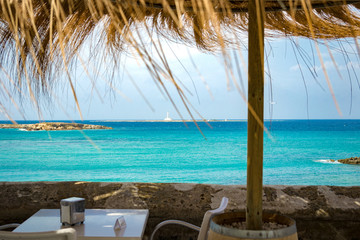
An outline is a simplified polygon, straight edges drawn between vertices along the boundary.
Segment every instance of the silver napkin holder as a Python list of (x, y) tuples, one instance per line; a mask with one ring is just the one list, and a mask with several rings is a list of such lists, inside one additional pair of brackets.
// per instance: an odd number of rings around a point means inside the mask
[(61, 209), (60, 210), (60, 220), (63, 225), (67, 224), (70, 225), (74, 225), (78, 223), (83, 223), (85, 219), (85, 198), (72, 197), (71, 198), (63, 199), (60, 202)]

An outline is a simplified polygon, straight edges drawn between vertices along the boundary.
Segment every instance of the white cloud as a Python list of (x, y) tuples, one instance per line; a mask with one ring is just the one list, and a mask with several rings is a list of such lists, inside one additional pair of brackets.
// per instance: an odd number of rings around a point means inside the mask
[(289, 70), (292, 71), (298, 71), (301, 67), (301, 65), (297, 64), (292, 66), (291, 66)]
[[(322, 64), (324, 65), (326, 71), (332, 70), (335, 69), (335, 66), (333, 61), (326, 61)], [(322, 65), (319, 65), (315, 66), (314, 70), (317, 71), (323, 71)], [(339, 65), (336, 66), (339, 68)]]
[[(336, 63), (336, 66), (333, 61), (326, 61), (324, 62), (324, 66), (326, 70), (327, 71), (336, 70), (336, 68), (340, 71), (347, 71), (349, 68), (350, 72), (352, 69), (360, 69), (360, 64), (359, 62), (355, 62), (351, 61), (346, 64), (342, 64)], [(314, 69), (316, 71), (321, 71), (323, 70), (321, 65), (316, 65)]]
[[(345, 70), (354, 68), (352, 69), (360, 69), (360, 64), (359, 62), (355, 62), (351, 61), (349, 62), (345, 65), (339, 67), (340, 70)], [(347, 68), (346, 67), (347, 64)]]

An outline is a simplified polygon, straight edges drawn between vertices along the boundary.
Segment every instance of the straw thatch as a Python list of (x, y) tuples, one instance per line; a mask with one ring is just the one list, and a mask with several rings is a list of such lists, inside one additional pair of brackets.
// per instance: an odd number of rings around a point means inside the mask
[[(105, 44), (109, 54), (116, 56), (128, 46), (135, 47), (140, 56), (149, 58), (145, 44), (141, 38), (144, 33), (150, 37), (158, 36), (196, 46), (205, 50), (223, 49), (229, 46), (237, 44), (238, 35), (247, 31), (248, 16), (247, 11), (247, 1), (237, 0), (121, 0), (75, 0), (71, 1), (61, 0), (20, 0), (16, 1), (0, 0), (0, 59), (2, 68), (17, 72), (17, 79), (28, 79), (34, 87), (47, 88), (53, 73), (66, 68), (86, 39), (95, 31), (100, 41)], [(359, 0), (333, 0), (329, 1), (319, 0), (265, 0), (265, 8), (267, 12), (265, 19), (265, 27), (268, 36), (300, 36), (312, 38), (323, 38), (328, 39), (359, 36), (360, 30)]]

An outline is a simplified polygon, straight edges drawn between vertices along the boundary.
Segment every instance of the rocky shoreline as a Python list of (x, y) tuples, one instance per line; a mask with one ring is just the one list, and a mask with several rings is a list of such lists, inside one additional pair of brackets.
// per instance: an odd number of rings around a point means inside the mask
[(28, 131), (37, 131), (44, 130), (48, 131), (65, 130), (83, 130), (104, 129), (113, 129), (110, 127), (99, 125), (95, 125), (76, 123), (53, 122), (41, 122), (43, 123), (29, 124), (0, 124), (0, 128), (6, 129), (13, 128), (22, 129)]
[(359, 164), (360, 166), (360, 157), (350, 157), (352, 158), (343, 159), (335, 160), (331, 160), (332, 162), (336, 162), (336, 161), (340, 163), (347, 164)]

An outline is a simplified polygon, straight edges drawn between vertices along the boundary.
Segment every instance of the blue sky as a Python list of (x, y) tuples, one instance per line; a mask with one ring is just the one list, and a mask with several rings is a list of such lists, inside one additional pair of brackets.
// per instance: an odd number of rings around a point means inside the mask
[[(272, 39), (267, 41), (266, 46), (267, 61), (265, 65), (266, 70), (265, 97), (265, 119), (360, 119), (360, 87), (359, 83), (360, 73), (359, 55), (356, 54), (356, 46), (351, 39), (343, 41), (341, 46), (337, 41), (327, 42), (331, 49), (331, 55), (325, 45), (319, 44), (319, 50), (342, 115), (337, 111), (334, 101), (320, 63), (315, 44), (307, 39), (295, 38), (293, 40), (285, 39)], [(163, 96), (154, 83), (144, 66), (130, 56), (124, 55), (118, 71), (114, 75), (110, 86), (106, 70), (98, 74), (90, 74), (91, 81), (80, 65), (72, 74), (76, 79), (76, 88), (82, 113), (85, 120), (114, 120), (161, 119), (165, 118), (167, 111), (174, 120), (180, 118), (170, 100)], [(247, 119), (247, 113), (246, 104), (241, 95), (232, 82), (227, 82), (221, 55), (202, 53), (195, 48), (189, 48), (181, 45), (171, 44), (171, 50), (163, 43), (170, 64), (177, 77), (187, 87), (186, 95), (193, 106), (205, 119)], [(76, 120), (80, 119), (68, 84), (65, 79), (61, 79), (56, 92), (52, 93), (52, 103), (45, 98), (40, 98), (42, 109), (42, 118), (48, 120)], [(234, 70), (237, 83), (245, 86), (245, 91), (241, 94), (246, 94), (247, 76), (246, 70), (247, 52), (245, 48), (240, 52), (235, 50), (241, 71), (242, 84), (238, 72)], [(23, 112), (27, 120), (38, 120), (39, 116), (30, 103), (22, 100)], [(168, 89), (185, 120), (190, 118), (181, 101), (177, 96), (173, 87), (169, 82)], [(2, 95), (2, 101), (13, 119), (22, 120), (22, 116), (16, 110), (12, 103)], [(92, 65), (105, 64), (100, 58), (86, 65), (91, 73)], [(336, 50), (342, 46), (350, 54), (343, 54)], [(295, 41), (301, 48), (297, 48), (294, 53), (291, 41)], [(140, 94), (133, 82), (142, 90)], [(335, 60), (337, 68), (333, 65), (332, 56)], [(195, 63), (196, 67), (192, 64), (189, 54)], [(0, 119), (5, 120), (5, 116), (1, 115)], [(241, 56), (246, 62), (241, 63)], [(234, 57), (231, 64), (236, 64)], [(305, 62), (301, 59), (310, 58)], [(195, 114), (195, 119), (200, 116)], [(235, 52), (230, 51), (231, 56)]]

